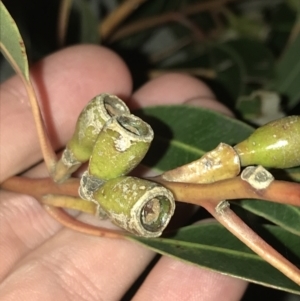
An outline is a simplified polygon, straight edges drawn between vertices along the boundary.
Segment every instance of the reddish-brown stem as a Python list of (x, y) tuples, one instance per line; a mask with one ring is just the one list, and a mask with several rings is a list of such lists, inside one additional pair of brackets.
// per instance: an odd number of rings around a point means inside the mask
[[(33, 86), (30, 80), (28, 68), (26, 66), (25, 70), (21, 70), (19, 66), (14, 59), (3, 43), (2, 44), (0, 40), (0, 46), (1, 50), (4, 54), (13, 68), (21, 78), (25, 86), (28, 95), (35, 124), (41, 149), (46, 166), (50, 174), (54, 171), (57, 159), (49, 139), (41, 113), (39, 106)], [(27, 57), (24, 58), (27, 60)]]
[[(178, 69), (172, 69), (172, 72), (183, 73), (187, 73), (194, 76), (200, 76), (209, 79), (215, 79), (217, 75), (216, 76), (216, 72), (212, 69), (198, 68), (182, 68)], [(148, 73), (150, 78), (155, 78), (162, 75), (166, 74), (170, 72), (170, 69), (153, 69)]]
[(42, 197), (41, 202), (44, 205), (54, 206), (55, 207), (66, 208), (72, 209), (91, 214), (92, 215), (96, 215), (97, 213), (97, 204), (93, 202), (82, 199), (78, 197), (69, 196), (63, 195), (57, 195), (49, 194)]
[[(40, 203), (44, 204), (45, 196), (52, 194), (59, 196), (62, 195), (74, 197), (78, 197), (79, 179), (73, 178), (69, 179), (62, 184), (55, 183), (51, 178), (37, 179), (33, 179), (21, 177), (13, 177), (0, 184), (1, 188), (6, 190), (29, 195), (35, 197)], [(63, 210), (49, 205), (44, 205), (46, 210), (53, 218), (66, 227), (73, 230), (90, 235), (112, 238), (122, 238), (127, 234), (124, 232), (98, 227), (81, 222), (72, 217)], [(71, 209), (78, 209), (76, 205)], [(54, 197), (54, 205), (55, 203), (55, 195)]]
[(205, 200), (223, 200), (225, 199), (230, 200), (247, 198), (252, 199), (258, 199), (296, 206), (300, 206), (300, 185), (296, 183), (274, 180), (267, 189), (262, 190), (258, 190), (252, 187), (248, 182), (244, 181), (239, 177), (224, 180), (208, 184), (181, 183), (177, 182), (169, 182), (164, 180), (160, 177), (156, 177), (151, 179), (152, 180), (160, 183), (173, 192), (176, 199), (180, 201), (195, 204), (201, 206)]
[(29, 82), (25, 82), (25, 85), (29, 98), (34, 119), (37, 131), (41, 149), (46, 166), (50, 175), (54, 172), (55, 167), (57, 160), (57, 158), (50, 141), (48, 136), (40, 110), (32, 84)]
[(76, 231), (82, 233), (95, 236), (110, 238), (124, 238), (126, 237), (127, 233), (121, 231), (108, 229), (90, 225), (82, 222), (73, 218), (60, 208), (56, 208), (52, 206), (45, 205), (44, 207), (49, 214), (57, 221), (61, 223), (63, 225), (68, 228)]
[(61, 184), (56, 183), (50, 178), (46, 178), (36, 179), (21, 177), (12, 177), (0, 184), (1, 188), (6, 190), (24, 194), (30, 195), (39, 200), (44, 196), (48, 194), (62, 195), (78, 197), (79, 179), (75, 178), (71, 178), (67, 180)]
[[(145, 18), (139, 20), (120, 29), (112, 36), (111, 41), (116, 41), (127, 36), (153, 27), (158, 26), (174, 21), (174, 12), (168, 12), (163, 15)], [(196, 14), (200, 12), (211, 10), (218, 8), (223, 5), (230, 2), (237, 1), (235, 0), (217, 0), (213, 1), (207, 1), (203, 3), (194, 4), (182, 9), (181, 9), (180, 13), (185, 16)]]
[[(296, 206), (300, 207), (300, 184), (296, 183), (274, 180), (267, 189), (262, 190), (258, 190), (252, 187), (248, 182), (244, 181), (239, 177), (224, 180), (208, 184), (181, 183), (165, 181), (160, 176), (148, 179), (160, 183), (167, 188), (171, 190), (178, 201), (194, 204), (201, 206), (204, 201), (211, 200), (221, 201), (225, 199), (229, 200), (242, 199), (258, 199)], [(50, 178), (38, 179), (32, 179), (20, 177), (13, 177), (0, 184), (1, 188), (12, 191), (30, 195), (38, 199), (48, 194), (62, 195), (78, 197), (79, 179), (71, 178), (65, 182), (60, 184), (54, 182)]]
[(67, 31), (68, 24), (69, 18), (72, 2), (72, 0), (61, 0), (58, 14), (57, 34), (58, 44), (59, 47), (63, 47), (64, 43), (65, 43), (65, 39)]
[(234, 235), (242, 241), (246, 245), (257, 254), (289, 278), (299, 285), (300, 285), (300, 270), (295, 266), (268, 244), (258, 235), (239, 218), (229, 207), (229, 203), (225, 201), (218, 204), (216, 202), (209, 201), (205, 202), (202, 202), (202, 206), (209, 212), (225, 227)]
[(147, 0), (128, 0), (126, 1), (125, 1), (117, 8), (103, 20), (101, 22), (99, 25), (99, 32), (102, 39), (104, 39), (129, 15), (141, 4)]

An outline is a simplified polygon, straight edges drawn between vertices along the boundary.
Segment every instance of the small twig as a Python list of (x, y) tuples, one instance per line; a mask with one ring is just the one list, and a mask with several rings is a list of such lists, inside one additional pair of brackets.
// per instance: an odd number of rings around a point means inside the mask
[(0, 40), (0, 47), (3, 52), (13, 68), (16, 72), (21, 78), (25, 86), (29, 99), (33, 116), (37, 131), (39, 141), (44, 160), (47, 168), (50, 174), (54, 171), (57, 160), (56, 155), (53, 149), (49, 139), (41, 113), (35, 92), (31, 81), (30, 80), (29, 74), (24, 74), (17, 63), (15, 61), (11, 54), (5, 46)]
[(239, 239), (252, 250), (261, 257), (289, 278), (299, 285), (300, 285), (300, 270), (268, 244), (258, 235), (239, 218), (230, 208), (228, 202), (223, 202), (219, 204), (211, 201), (202, 202), (202, 206), (215, 218), (234, 235)]
[[(121, 39), (125, 37), (133, 34), (147, 29), (165, 24), (169, 22), (174, 22), (174, 12), (167, 12), (167, 13), (157, 16), (145, 18), (132, 23), (120, 29), (111, 36), (110, 41), (113, 42)], [(213, 1), (208, 1), (194, 4), (182, 9), (180, 12), (181, 14), (186, 16), (196, 14), (205, 11), (209, 10), (213, 10), (230, 2), (237, 1), (235, 0), (217, 0)]]
[(40, 144), (40, 145), (45, 163), (48, 171), (50, 175), (53, 173), (56, 165), (57, 160), (56, 153), (55, 153), (48, 136), (47, 133), (43, 119), (41, 114), (38, 102), (33, 87), (31, 83), (29, 84), (25, 82), (25, 86), (28, 94), (35, 123)]
[(279, 60), (283, 57), (287, 50), (296, 39), (300, 33), (300, 16), (298, 16), (293, 26), (287, 41), (281, 54)]
[(169, 57), (173, 54), (182, 49), (186, 46), (190, 44), (193, 40), (192, 36), (184, 36), (184, 37), (177, 40), (172, 44), (163, 48), (163, 49), (154, 53), (150, 55), (149, 59), (151, 63), (157, 63)]
[(190, 74), (190, 75), (203, 77), (209, 79), (215, 79), (216, 77), (217, 76), (215, 71), (211, 69), (199, 68), (182, 68), (180, 69), (158, 69), (150, 70), (148, 75), (149, 75), (150, 78), (155, 78), (164, 74), (170, 73), (170, 71), (179, 73)]
[(101, 38), (104, 39), (129, 15), (140, 5), (147, 0), (126, 0), (117, 8), (102, 21), (99, 25), (99, 33)]
[(177, 22), (191, 31), (191, 33), (193, 33), (195, 39), (201, 42), (205, 40), (205, 33), (195, 24), (185, 16), (183, 14), (179, 13), (174, 13), (173, 18), (175, 19), (172, 21), (176, 21)]
[(123, 231), (113, 230), (90, 225), (75, 219), (61, 209), (46, 205), (44, 207), (47, 212), (57, 221), (66, 227), (75, 231), (86, 234), (100, 237), (113, 238), (124, 238), (129, 235)]
[(78, 189), (80, 180), (76, 178), (71, 178), (67, 180), (61, 184), (55, 183), (51, 178), (47, 178), (35, 179), (15, 176), (6, 180), (0, 184), (0, 188), (10, 191), (18, 193), (25, 194), (29, 195), (35, 198), (41, 202), (42, 198), (48, 194), (63, 195), (69, 196), (78, 197)]
[(90, 201), (85, 200), (78, 197), (74, 197), (62, 195), (57, 195), (49, 194), (44, 196), (41, 200), (42, 204), (56, 207), (73, 209), (76, 210), (83, 212), (88, 213), (92, 215), (96, 215), (97, 211), (97, 205), (94, 203)]
[(67, 31), (68, 24), (70, 12), (70, 8), (72, 3), (72, 0), (61, 0), (59, 9), (58, 18), (57, 32), (58, 46), (61, 47), (64, 45)]

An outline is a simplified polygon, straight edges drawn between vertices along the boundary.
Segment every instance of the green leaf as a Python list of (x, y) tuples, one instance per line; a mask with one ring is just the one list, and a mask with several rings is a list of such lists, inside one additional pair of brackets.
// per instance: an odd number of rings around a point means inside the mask
[(300, 184), (300, 167), (296, 167), (294, 168), (286, 169), (284, 170), (289, 178), (296, 182), (299, 182)]
[[(149, 239), (137, 237), (130, 238), (137, 241), (161, 254), (170, 256), (202, 267), (246, 280), (252, 282), (297, 294), (300, 294), (300, 287), (285, 276), (254, 253), (227, 230), (220, 225), (215, 223), (203, 223), (179, 229), (178, 231), (164, 238)], [(300, 258), (299, 237), (292, 234), (276, 226), (266, 226), (260, 229), (259, 234), (298, 266), (300, 263)]]
[(216, 75), (214, 79), (217, 84), (217, 90), (222, 90), (220, 94), (224, 94), (234, 102), (237, 98), (237, 97), (245, 93), (245, 86), (247, 75), (246, 67), (238, 52), (232, 47), (226, 43), (219, 43), (205, 49), (200, 45), (194, 42), (194, 44), (186, 48), (184, 52), (185, 59), (168, 67), (170, 70), (174, 69), (200, 68), (211, 69)]
[(240, 16), (236, 15), (229, 10), (223, 10), (223, 12), (229, 24), (229, 28), (232, 30), (236, 31), (239, 35), (246, 37), (257, 39), (262, 39), (265, 37), (266, 33), (266, 26), (263, 21), (259, 19), (253, 20), (247, 16)]
[(183, 105), (176, 105), (172, 106), (164, 106), (148, 107), (136, 113), (151, 125), (155, 133), (155, 137), (150, 149), (142, 163), (162, 171), (170, 169), (197, 159), (203, 155), (204, 153), (213, 149), (221, 142), (234, 145), (248, 137), (253, 132), (253, 128), (237, 120), (206, 109)]
[(15, 22), (5, 7), (2, 1), (0, 3), (0, 14), (1, 26), (0, 49), (3, 54), (13, 67), (17, 73), (21, 75), (29, 83), (29, 71), (27, 57), (24, 43), (17, 26)]
[(233, 40), (226, 43), (228, 47), (232, 47), (239, 55), (243, 61), (245, 65), (247, 77), (246, 80), (249, 81), (261, 82), (263, 84), (265, 83), (273, 77), (275, 72), (274, 67), (274, 58), (270, 50), (262, 43), (258, 41), (250, 39), (242, 38), (241, 39)]
[(100, 38), (98, 30), (98, 21), (96, 15), (92, 12), (90, 7), (86, 0), (77, 0), (75, 2), (74, 0), (74, 5), (78, 14), (80, 19), (79, 38), (79, 42), (82, 43), (92, 43), (96, 44), (99, 43)]
[(273, 52), (277, 54), (281, 54), (285, 46), (290, 34), (296, 20), (296, 13), (286, 4), (287, 0), (270, 10), (270, 31), (268, 37), (268, 45)]
[(247, 74), (247, 70), (244, 62), (242, 58), (236, 50), (232, 47), (226, 43), (225, 43), (214, 46), (210, 52), (210, 61), (214, 69), (217, 74), (217, 79), (224, 87), (229, 93), (231, 97), (234, 101), (241, 95), (245, 94), (245, 89)]
[[(268, 220), (290, 232), (300, 236), (300, 208), (298, 207), (269, 202), (265, 201), (255, 200), (244, 200), (239, 203), (243, 208), (251, 212)], [(299, 240), (299, 244), (298, 248), (300, 248), (300, 237)]]
[(294, 10), (295, 10), (296, 13), (300, 14), (300, 2), (297, 0), (287, 0), (286, 2), (290, 7), (291, 8)]
[(277, 78), (274, 84), (274, 88), (288, 98), (287, 107), (290, 109), (294, 107), (298, 103), (300, 99), (300, 62), (299, 58), (300, 48), (300, 33), (293, 44), (288, 48), (279, 62), (277, 66)]

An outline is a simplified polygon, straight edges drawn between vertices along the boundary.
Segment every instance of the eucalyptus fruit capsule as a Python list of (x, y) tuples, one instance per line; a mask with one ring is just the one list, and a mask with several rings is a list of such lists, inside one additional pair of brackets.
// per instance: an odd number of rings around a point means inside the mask
[(288, 116), (269, 123), (259, 128), (245, 140), (233, 147), (239, 156), (242, 166), (255, 165), (260, 165), (271, 168), (288, 168), (298, 166), (300, 165), (300, 116)]
[(133, 115), (119, 115), (111, 118), (105, 125), (103, 129), (99, 134), (89, 161), (88, 173), (92, 176), (96, 177), (102, 180), (108, 180), (120, 176), (125, 175), (138, 165), (145, 155), (149, 148), (154, 135), (151, 127), (141, 119)]
[(91, 100), (81, 113), (77, 121), (76, 128), (74, 133), (70, 141), (68, 142), (67, 147), (73, 154), (76, 159), (81, 162), (87, 162), (91, 154), (98, 135), (107, 121), (111, 118), (118, 115), (131, 114), (128, 108), (124, 102), (116, 96), (108, 94), (100, 94)]
[(104, 183), (94, 194), (94, 200), (98, 202), (101, 210), (104, 211), (113, 223), (133, 234), (145, 237), (159, 237), (168, 224), (175, 210), (175, 201), (173, 195), (169, 190), (157, 183), (138, 178), (126, 176), (112, 179)]
[(70, 176), (75, 171), (79, 168), (80, 165), (88, 160), (91, 154), (96, 140), (106, 121), (114, 116), (124, 114), (130, 114), (130, 111), (124, 102), (116, 96), (103, 93), (92, 99), (79, 115), (74, 133), (67, 145), (60, 159), (57, 164), (55, 173), (53, 177), (56, 182), (61, 182)]

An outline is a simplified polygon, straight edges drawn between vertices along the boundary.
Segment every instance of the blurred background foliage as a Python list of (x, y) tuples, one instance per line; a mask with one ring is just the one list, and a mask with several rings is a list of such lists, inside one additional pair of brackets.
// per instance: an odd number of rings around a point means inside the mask
[[(3, 0), (4, 4), (16, 22), (25, 43), (29, 60), (32, 63), (61, 48), (76, 44), (85, 43), (101, 44), (116, 51), (125, 60), (131, 71), (135, 89), (150, 79), (170, 71), (183, 72), (198, 77), (209, 85), (220, 101), (232, 109), (240, 119), (259, 125), (285, 115), (300, 114), (300, 0), (125, 0), (54, 0), (50, 1), (30, 0)], [(260, 299), (265, 292), (269, 299), (295, 301), (300, 300), (297, 296), (257, 286), (252, 284), (242, 301)], [(0, 56), (0, 78), (2, 82), (14, 73), (6, 60)]]
[[(11, 0), (3, 2), (17, 23), (26, 45), (29, 60), (33, 62), (62, 47), (80, 43), (99, 43), (112, 49), (119, 53), (127, 63), (132, 73), (135, 89), (149, 79), (169, 71), (185, 72), (202, 79), (211, 87), (219, 99), (236, 112), (239, 117), (257, 124), (261, 124), (284, 115), (299, 114), (300, 108), (300, 0), (294, 0), (163, 0), (129, 0), (125, 1), (109, 0), (54, 0), (50, 1), (28, 0)], [(10, 76), (12, 72), (5, 60), (1, 57), (1, 81)]]

